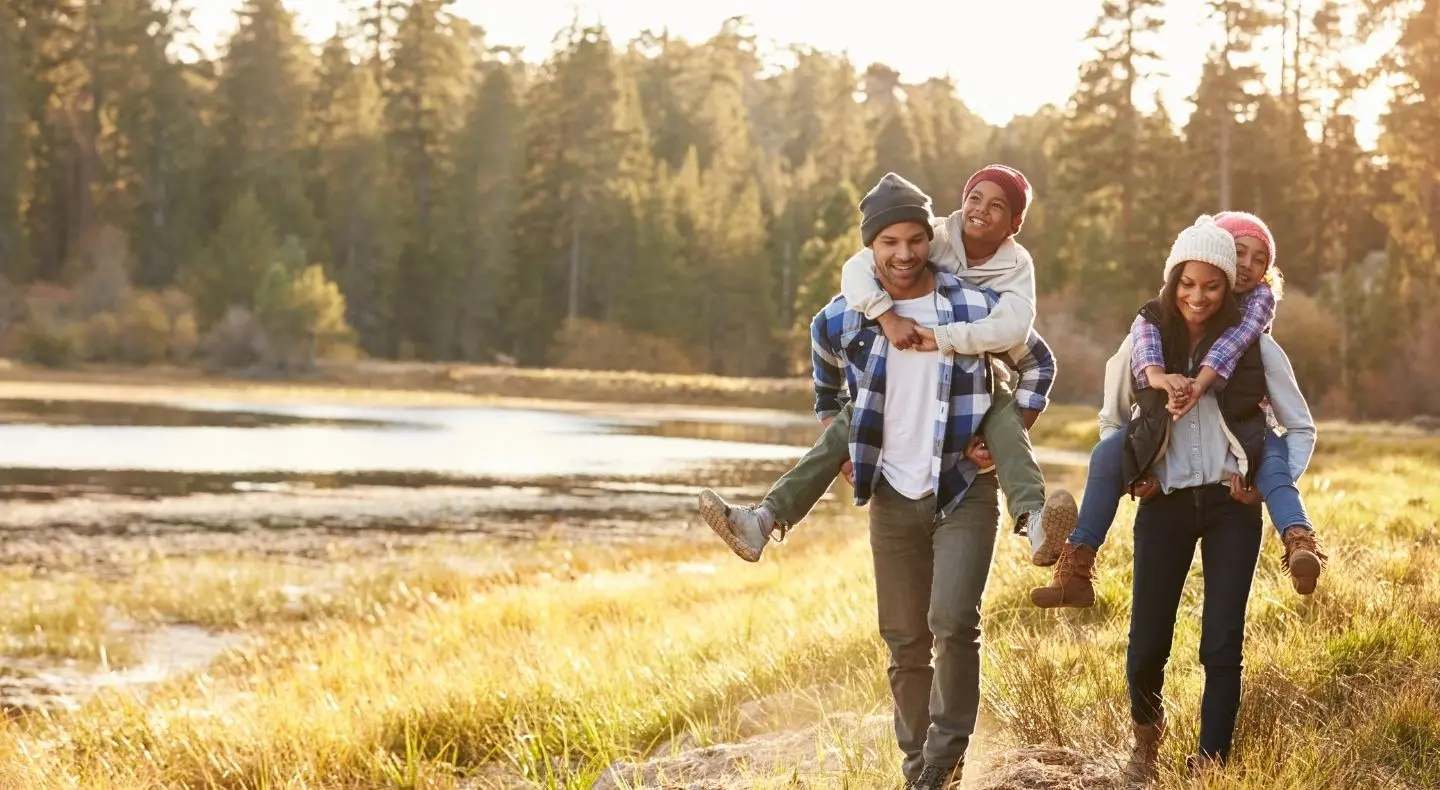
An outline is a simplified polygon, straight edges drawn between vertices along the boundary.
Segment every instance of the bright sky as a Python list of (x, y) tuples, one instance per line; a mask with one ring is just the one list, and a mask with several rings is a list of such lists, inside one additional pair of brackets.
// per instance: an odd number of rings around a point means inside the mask
[[(523, 47), (526, 59), (539, 62), (550, 52), (553, 37), (578, 14), (582, 22), (602, 21), (617, 43), (624, 43), (645, 29), (669, 28), (671, 33), (698, 43), (713, 35), (727, 17), (747, 16), (763, 46), (778, 47), (797, 42), (828, 51), (847, 52), (860, 70), (877, 60), (897, 69), (908, 83), (933, 76), (951, 75), (965, 104), (992, 124), (1003, 124), (1016, 115), (1029, 113), (1048, 103), (1064, 105), (1075, 88), (1079, 65), (1093, 53), (1082, 40), (1099, 15), (1101, 0), (1012, 0), (984, 3), (955, 0), (907, 0), (894, 6), (853, 4), (843, 13), (836, 3), (825, 3), (826, 13), (814, 14), (815, 3), (802, 0), (712, 0), (708, 3), (667, 0), (530, 0), (500, 4), (485, 0), (455, 0), (452, 11), (485, 27), (489, 43)], [(1169, 0), (1156, 50), (1165, 57), (1160, 69), (1168, 74), (1137, 98), (1147, 103), (1158, 87), (1173, 118), (1180, 123), (1192, 112), (1188, 100), (1198, 83), (1201, 63), (1218, 34), (1216, 22), (1207, 19), (1204, 0)], [(327, 39), (354, 0), (287, 0), (312, 40)], [(234, 11), (240, 0), (190, 0), (202, 40), (221, 42), (235, 27)], [(1356, 99), (1361, 144), (1372, 148), (1387, 91), (1377, 88)], [(1281, 51), (1276, 40), (1261, 65), (1278, 80)], [(1382, 41), (1369, 52), (1354, 52), (1356, 62), (1385, 47)], [(892, 25), (893, 35), (877, 32)]]

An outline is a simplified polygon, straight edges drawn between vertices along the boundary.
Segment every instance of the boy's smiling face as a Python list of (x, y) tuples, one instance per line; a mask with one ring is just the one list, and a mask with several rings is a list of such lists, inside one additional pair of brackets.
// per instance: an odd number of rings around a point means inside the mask
[(964, 235), (973, 241), (998, 245), (1011, 235), (1013, 228), (1013, 212), (1001, 186), (991, 181), (977, 182), (965, 199), (962, 209)]

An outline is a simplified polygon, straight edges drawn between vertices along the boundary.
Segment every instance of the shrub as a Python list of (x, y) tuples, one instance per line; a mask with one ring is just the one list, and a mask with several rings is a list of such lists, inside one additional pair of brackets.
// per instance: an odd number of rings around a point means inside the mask
[(172, 321), (168, 347), (168, 354), (171, 361), (182, 364), (190, 360), (198, 347), (199, 337), (197, 322), (194, 314), (187, 312), (179, 316)]
[(83, 350), (85, 359), (93, 361), (103, 361), (115, 358), (119, 352), (121, 337), (121, 328), (118, 320), (112, 312), (104, 311), (93, 315), (85, 321), (83, 332)]
[(164, 360), (170, 343), (171, 329), (169, 320), (157, 295), (152, 292), (135, 292), (124, 300), (120, 321), (121, 327), (121, 353), (124, 360), (136, 364), (150, 364)]
[(695, 373), (698, 369), (676, 343), (661, 337), (630, 331), (616, 325), (584, 319), (567, 319), (562, 326), (559, 342), (555, 344), (549, 363), (554, 367), (597, 370), (684, 373)]
[(60, 321), (37, 315), (16, 331), (13, 341), (22, 359), (47, 367), (58, 368), (72, 366), (81, 359), (82, 345), (81, 332), (74, 326)]
[(232, 307), (200, 340), (199, 351), (209, 364), (224, 369), (235, 369), (255, 366), (269, 351), (269, 345), (263, 328), (258, 321), (249, 311), (242, 308)]

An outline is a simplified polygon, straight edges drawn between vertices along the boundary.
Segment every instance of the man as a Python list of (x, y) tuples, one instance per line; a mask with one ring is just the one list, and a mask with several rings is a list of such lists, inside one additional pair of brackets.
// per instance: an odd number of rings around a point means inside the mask
[[(851, 309), (840, 294), (811, 322), (816, 416), (828, 425), (848, 401), (854, 401), (849, 438), (856, 505), (868, 505), (880, 630), (891, 656), (889, 676), (895, 709), (895, 727), (908, 789), (948, 788), (957, 783), (978, 711), (980, 668), (980, 608), (1000, 520), (995, 474), (980, 475), (976, 459), (985, 457), (975, 434), (991, 404), (993, 385), (987, 358), (940, 351), (929, 343), (904, 351), (891, 346), (877, 321)], [(893, 172), (887, 175), (860, 201), (862, 240), (875, 253), (875, 278), (893, 302), (895, 313), (927, 327), (984, 318), (996, 304), (995, 297), (934, 266), (928, 259), (932, 233), (929, 197)], [(1025, 345), (1002, 355), (1020, 373), (1016, 399), (1043, 410), (1054, 375), (1053, 355), (1032, 330)]]
[[(877, 321), (893, 349), (923, 348), (947, 353), (979, 356), (1002, 353), (1025, 343), (1033, 327), (1036, 307), (1033, 258), (1016, 239), (1033, 197), (1028, 180), (1019, 170), (998, 164), (982, 168), (967, 180), (963, 207), (946, 218), (931, 218), (930, 261), (940, 269), (994, 294), (998, 302), (984, 319), (926, 328), (892, 310), (892, 300), (876, 279), (876, 262), (872, 249), (863, 248), (845, 263), (840, 288), (849, 308)], [(994, 466), (1018, 533), (1029, 537), (1031, 561), (1038, 566), (1054, 565), (1075, 522), (1077, 506), (1068, 491), (1056, 490), (1047, 497), (1044, 477), (1027, 434), (1040, 409), (1015, 399), (1007, 368), (1001, 368), (991, 407), (981, 428), (983, 450), (991, 456), (981, 467)], [(839, 473), (851, 480), (848, 446), (850, 414), (847, 405), (822, 432), (812, 449), (772, 485), (757, 508), (733, 505), (709, 488), (701, 492), (698, 505), (705, 522), (744, 560), (755, 562), (777, 532), (780, 540), (810, 512)]]

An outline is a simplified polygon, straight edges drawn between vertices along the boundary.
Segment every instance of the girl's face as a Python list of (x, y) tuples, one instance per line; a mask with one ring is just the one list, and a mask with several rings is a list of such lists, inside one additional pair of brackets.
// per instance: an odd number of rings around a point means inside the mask
[(1236, 237), (1237, 272), (1235, 288), (1236, 293), (1247, 293), (1263, 281), (1270, 262), (1270, 255), (1264, 243), (1258, 239), (1250, 236)]
[(1223, 301), (1228, 285), (1224, 272), (1212, 264), (1196, 261), (1189, 261), (1185, 263), (1176, 289), (1175, 304), (1177, 311), (1188, 324), (1197, 326), (1203, 324), (1217, 313)]

